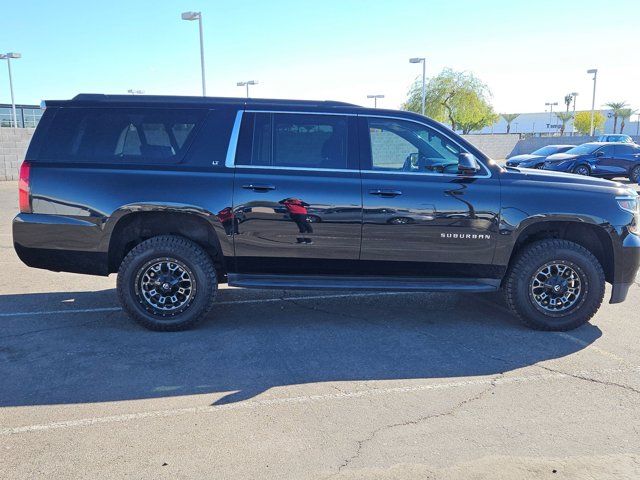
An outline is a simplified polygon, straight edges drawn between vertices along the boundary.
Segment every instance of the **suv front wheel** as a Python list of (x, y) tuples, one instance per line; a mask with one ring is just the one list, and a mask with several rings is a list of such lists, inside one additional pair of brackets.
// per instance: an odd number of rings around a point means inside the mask
[(533, 328), (541, 330), (565, 331), (579, 327), (590, 320), (599, 308), (604, 298), (605, 278), (602, 267), (593, 254), (580, 245), (564, 240), (550, 239), (536, 242), (526, 246), (514, 261), (505, 280), (505, 293), (508, 306), (524, 323)]
[(183, 237), (168, 235), (151, 238), (139, 244), (128, 253), (120, 267), (117, 279), (117, 289), (120, 301), (126, 313), (137, 322), (148, 329), (159, 331), (175, 331), (190, 328), (203, 318), (212, 308), (217, 288), (217, 277), (213, 263), (209, 255), (197, 244)]
[(629, 179), (634, 183), (638, 183), (640, 180), (640, 165), (636, 165), (631, 171)]

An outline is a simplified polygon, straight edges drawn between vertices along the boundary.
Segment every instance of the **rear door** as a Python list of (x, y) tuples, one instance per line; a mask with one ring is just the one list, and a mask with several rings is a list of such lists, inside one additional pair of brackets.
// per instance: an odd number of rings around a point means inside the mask
[(594, 173), (599, 175), (610, 176), (625, 174), (625, 170), (618, 159), (615, 154), (615, 144), (609, 144), (601, 147), (595, 152), (595, 156), (596, 160)]
[(632, 144), (617, 144), (615, 147), (615, 158), (620, 168), (625, 172), (624, 175), (628, 175), (635, 166), (639, 164), (640, 160), (640, 148)]
[(228, 233), (234, 236), (237, 273), (255, 273), (310, 274), (352, 272), (356, 268), (360, 250), (362, 214), (362, 199), (358, 160), (356, 116), (291, 112), (246, 111), (243, 115), (235, 161), (233, 213), (234, 220)]
[(471, 176), (457, 174), (458, 155), (465, 150), (445, 134), (420, 123), (395, 118), (370, 116), (360, 118), (362, 155), (363, 203), (363, 235), (361, 259), (363, 268), (378, 273), (402, 275), (437, 276), (492, 277), (492, 263), (497, 238), (500, 203), (499, 178), (491, 178), (491, 173), (484, 165), (481, 171)]

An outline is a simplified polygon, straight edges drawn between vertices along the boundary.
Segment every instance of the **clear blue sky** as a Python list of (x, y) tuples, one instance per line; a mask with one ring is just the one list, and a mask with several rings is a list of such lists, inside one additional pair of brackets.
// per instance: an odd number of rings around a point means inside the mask
[[(200, 79), (197, 23), (180, 20), (181, 11), (199, 10), (203, 11), (208, 94), (225, 96), (242, 95), (244, 91), (235, 85), (238, 80), (255, 79), (261, 83), (251, 91), (257, 97), (332, 99), (367, 104), (366, 94), (379, 93), (387, 95), (380, 105), (397, 109), (420, 67), (408, 63), (409, 56), (427, 56), (427, 75), (433, 75), (445, 67), (472, 71), (491, 87), (495, 109), (501, 112), (543, 111), (546, 101), (559, 101), (570, 91), (579, 91), (578, 108), (590, 108), (591, 82), (586, 69), (599, 67), (598, 104), (623, 99), (640, 109), (640, 0), (599, 1), (575, 0), (536, 1), (334, 0), (207, 1), (121, 0), (102, 1), (36, 0), (3, 2), (0, 20), (0, 51), (19, 51), (24, 57), (12, 63), (17, 103), (36, 103), (45, 98), (68, 98), (80, 92), (123, 93), (132, 88), (151, 94), (200, 94)], [(9, 102), (6, 64), (0, 62), (0, 104)]]

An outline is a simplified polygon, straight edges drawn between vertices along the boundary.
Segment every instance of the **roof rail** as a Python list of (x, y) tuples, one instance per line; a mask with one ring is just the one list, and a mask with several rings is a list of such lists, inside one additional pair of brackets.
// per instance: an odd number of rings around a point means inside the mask
[(82, 102), (127, 102), (146, 103), (165, 102), (188, 103), (237, 103), (258, 105), (263, 104), (292, 105), (315, 105), (353, 107), (361, 107), (357, 105), (345, 102), (326, 100), (309, 100), (279, 99), (232, 97), (210, 97), (188, 96), (142, 95), (118, 95), (87, 93), (82, 93), (73, 97), (71, 101)]

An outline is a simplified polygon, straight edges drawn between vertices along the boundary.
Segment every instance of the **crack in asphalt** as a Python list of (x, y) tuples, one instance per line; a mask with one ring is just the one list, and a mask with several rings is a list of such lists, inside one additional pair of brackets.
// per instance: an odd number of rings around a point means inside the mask
[(413, 419), (382, 426), (374, 430), (366, 437), (360, 440), (356, 440), (356, 449), (354, 453), (343, 461), (338, 467), (337, 471), (328, 477), (329, 478), (339, 474), (343, 469), (349, 466), (352, 462), (360, 457), (366, 444), (374, 440), (376, 436), (382, 432), (395, 428), (419, 424), (432, 419), (454, 415), (456, 411), (464, 406), (479, 400), (496, 387), (496, 380), (502, 376), (502, 373), (493, 378), (489, 386), (477, 394), (469, 398), (463, 400), (447, 410), (443, 412), (423, 416)]
[(542, 365), (537, 364), (533, 365), (541, 369), (554, 373), (565, 375), (572, 378), (590, 382), (607, 386), (611, 386), (616, 387), (639, 394), (640, 394), (640, 390), (624, 384), (604, 380), (600, 380), (592, 377), (588, 377), (584, 375), (579, 374), (575, 374), (560, 370), (550, 368)]

